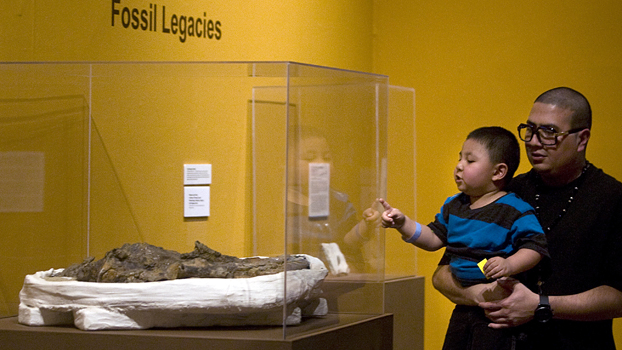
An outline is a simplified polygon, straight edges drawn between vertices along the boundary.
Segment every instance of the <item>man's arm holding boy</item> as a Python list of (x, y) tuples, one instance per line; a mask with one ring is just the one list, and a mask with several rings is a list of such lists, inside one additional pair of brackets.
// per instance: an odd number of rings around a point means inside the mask
[[(492, 322), (490, 326), (494, 328), (505, 328), (519, 325), (530, 321), (539, 302), (539, 296), (531, 291), (521, 283), (512, 278), (498, 280), (489, 284), (481, 284), (464, 288), (453, 278), (448, 265), (439, 265), (434, 274), (432, 280), (434, 287), (452, 302), (464, 305), (478, 305), (483, 308)], [(612, 287), (604, 285), (578, 294), (559, 296), (550, 296), (549, 300), (554, 313), (554, 318), (584, 321), (594, 321), (622, 317), (622, 292)]]

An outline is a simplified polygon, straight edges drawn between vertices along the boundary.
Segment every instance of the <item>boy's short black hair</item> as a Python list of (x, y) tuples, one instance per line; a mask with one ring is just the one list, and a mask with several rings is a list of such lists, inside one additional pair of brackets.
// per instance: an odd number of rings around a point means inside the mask
[(493, 164), (505, 163), (508, 168), (508, 172), (504, 179), (504, 186), (508, 184), (513, 177), (517, 169), (520, 162), (520, 148), (516, 136), (509, 130), (496, 126), (490, 127), (482, 127), (473, 131), (467, 136), (467, 140), (470, 139), (478, 141), (487, 149), (490, 159)]

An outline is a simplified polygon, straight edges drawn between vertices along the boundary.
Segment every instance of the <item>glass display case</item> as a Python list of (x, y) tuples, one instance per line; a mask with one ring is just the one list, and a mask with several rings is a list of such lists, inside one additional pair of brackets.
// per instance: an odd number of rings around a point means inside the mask
[[(101, 258), (108, 251), (127, 243), (144, 242), (181, 252), (191, 251), (196, 240), (222, 253), (241, 257), (307, 254), (323, 259), (329, 271), (323, 290), (330, 314), (347, 315), (356, 321), (385, 313), (385, 281), (414, 275), (414, 250), (401, 250), (390, 260), (386, 252), (399, 238), (385, 236), (385, 231), (372, 219), (379, 209), (376, 198), (387, 196), (390, 113), (404, 114), (400, 119), (414, 136), (414, 91), (390, 86), (386, 76), (289, 62), (103, 63), (0, 63), (0, 134), (0, 215), (3, 225), (0, 253), (0, 316), (15, 316), (18, 308), (18, 294), (26, 274), (70, 265), (90, 256)], [(414, 194), (414, 142), (396, 148), (395, 153), (411, 157), (402, 187)], [(276, 336), (286, 338), (315, 330), (333, 322), (329, 316), (315, 327), (283, 326)], [(189, 182), (184, 169), (198, 165), (211, 167), (203, 183)], [(188, 198), (188, 192), (200, 197), (199, 203)], [(285, 276), (283, 293), (287, 293), (287, 280)]]

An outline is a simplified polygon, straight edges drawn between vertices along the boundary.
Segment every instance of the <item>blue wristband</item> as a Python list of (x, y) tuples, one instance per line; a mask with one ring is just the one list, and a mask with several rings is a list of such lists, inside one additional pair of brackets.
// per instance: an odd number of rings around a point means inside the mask
[(414, 234), (408, 239), (402, 239), (407, 243), (412, 243), (416, 241), (420, 236), (422, 231), (422, 229), (421, 225), (417, 222), (416, 223), (416, 229)]

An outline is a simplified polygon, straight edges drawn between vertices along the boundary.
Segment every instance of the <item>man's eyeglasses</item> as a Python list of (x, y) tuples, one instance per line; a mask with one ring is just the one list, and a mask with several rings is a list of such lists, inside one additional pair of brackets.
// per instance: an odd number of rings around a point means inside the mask
[(558, 137), (567, 135), (581, 131), (586, 127), (576, 128), (563, 132), (558, 132), (553, 128), (549, 126), (537, 126), (529, 124), (520, 124), (518, 127), (518, 132), (519, 138), (523, 141), (528, 142), (532, 140), (534, 134), (536, 134), (539, 141), (542, 145), (552, 146), (558, 144)]

